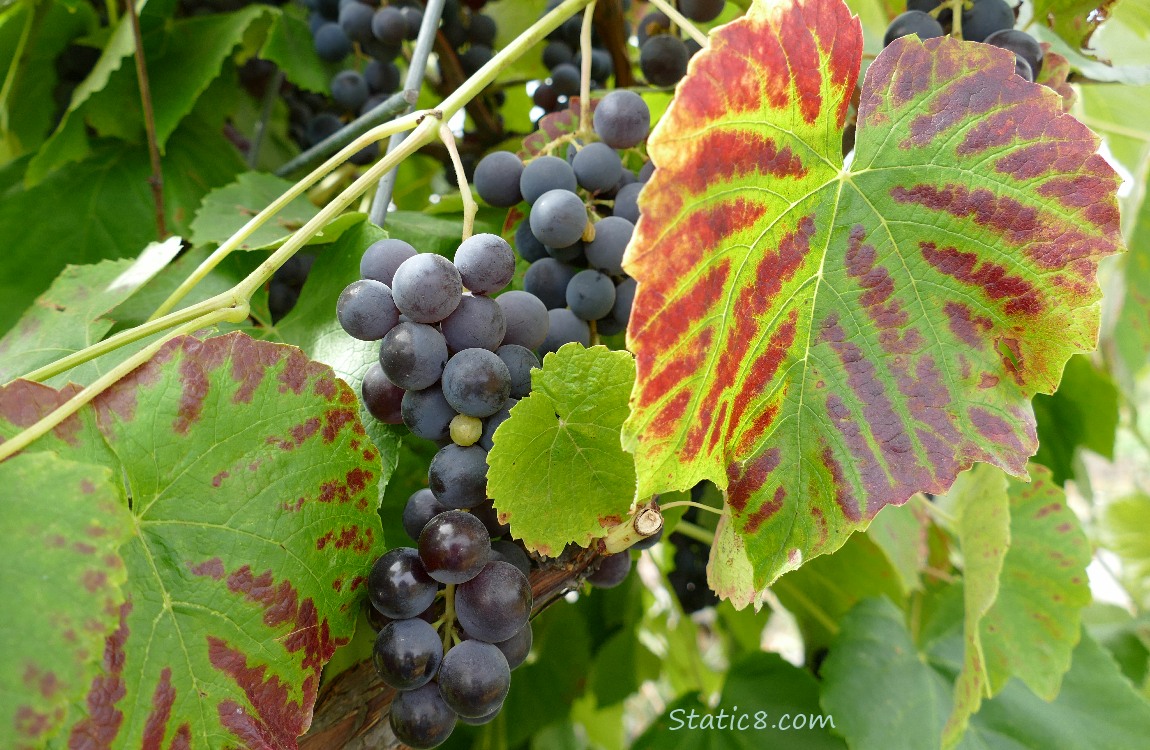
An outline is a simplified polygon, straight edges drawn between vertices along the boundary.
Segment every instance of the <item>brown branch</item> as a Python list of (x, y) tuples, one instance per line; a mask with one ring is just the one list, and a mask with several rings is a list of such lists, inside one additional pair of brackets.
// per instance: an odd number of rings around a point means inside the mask
[[(444, 89), (441, 93), (446, 95), (458, 89), (468, 79), (463, 71), (456, 52), (448, 42), (442, 31), (436, 34), (434, 47), (438, 60)], [(496, 143), (502, 139), (502, 125), (492, 112), (484, 96), (480, 94), (464, 106), (474, 122), (483, 141), (494, 138)]]
[(156, 219), (158, 239), (163, 240), (168, 235), (165, 218), (163, 191), (163, 178), (158, 145), (153, 107), (147, 70), (145, 62), (142, 37), (138, 16), (133, 0), (124, 0), (125, 12), (129, 17), (134, 39), (134, 54), (137, 77), (140, 91), (152, 173), (148, 181), (151, 187), (156, 207)]
[[(342, 750), (393, 749), (401, 746), (392, 733), (387, 720), (388, 712), (396, 691), (380, 681), (370, 658), (347, 670), (328, 682), (321, 688), (315, 707), (311, 730), (299, 740), (299, 750)], [(564, 594), (579, 587), (589, 574), (595, 571), (603, 555), (595, 548), (584, 549), (573, 546), (552, 563), (533, 571), (530, 577), (533, 594), (532, 618), (561, 599)]]
[(596, 31), (611, 56), (614, 69), (615, 85), (620, 88), (633, 86), (635, 82), (627, 49), (627, 41), (625, 29), (625, 17), (621, 0), (600, 0), (596, 5), (593, 19)]

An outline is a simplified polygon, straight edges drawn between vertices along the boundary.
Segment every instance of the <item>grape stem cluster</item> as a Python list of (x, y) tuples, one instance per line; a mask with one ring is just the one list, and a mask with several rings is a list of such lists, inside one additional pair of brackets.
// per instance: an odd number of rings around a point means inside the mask
[[(63, 358), (25, 376), (28, 380), (43, 381), (102, 355), (155, 334), (163, 334), (159, 339), (125, 360), (37, 422), (0, 445), (0, 461), (7, 459), (44, 435), (137, 367), (146, 362), (171, 339), (225, 322), (241, 323), (249, 316), (251, 295), (269, 281), (274, 273), (306, 243), (403, 160), (439, 137), (439, 127), (494, 81), (497, 75), (576, 13), (589, 5), (593, 0), (565, 0), (501, 50), (434, 110), (413, 113), (371, 129), (335, 154), (253, 218), (206, 259), (157, 310), (149, 321)], [(410, 135), (394, 150), (372, 166), (294, 234), (247, 277), (227, 291), (178, 311), (169, 312), (230, 253), (241, 247), (242, 242), (286, 206), (361, 149), (395, 133), (410, 131)]]

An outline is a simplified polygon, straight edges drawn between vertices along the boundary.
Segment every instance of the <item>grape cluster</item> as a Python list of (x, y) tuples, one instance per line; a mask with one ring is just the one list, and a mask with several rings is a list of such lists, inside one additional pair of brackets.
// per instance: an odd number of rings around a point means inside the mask
[[(1003, 0), (974, 0), (964, 5), (961, 17), (961, 35), (964, 40), (985, 43), (1011, 51), (1015, 56), (1015, 73), (1027, 81), (1034, 82), (1042, 70), (1044, 52), (1038, 41), (1026, 32), (1013, 28), (1016, 21), (1014, 9)], [(895, 39), (916, 33), (920, 39), (938, 38), (952, 32), (954, 28), (953, 12), (949, 7), (940, 5), (940, 0), (907, 0), (907, 10), (892, 21), (885, 33), (884, 46), (891, 44)]]
[(398, 691), (390, 709), (390, 723), (398, 739), (415, 748), (431, 748), (445, 741), (457, 722), (484, 724), (498, 715), (510, 686), (510, 672), (524, 662), (532, 646), (531, 610), (532, 592), (526, 573), (528, 562), (521, 548), (491, 538), (507, 529), (491, 529), (480, 513), (446, 507), (431, 490), (423, 489), (411, 496), (403, 515), (404, 526), (418, 546), (393, 548), (376, 561), (367, 580), (372, 607), (385, 618), (374, 645), (373, 662), (382, 680)]
[[(570, 98), (576, 96), (580, 90), (582, 58), (580, 41), (582, 21), (581, 15), (575, 15), (548, 36), (542, 55), (542, 59), (549, 72), (549, 78), (538, 85), (532, 93), (533, 103), (547, 113), (565, 109)], [(590, 84), (591, 89), (605, 87), (614, 73), (613, 61), (608, 50), (604, 48), (597, 32), (593, 30), (591, 39)], [(550, 0), (544, 11), (549, 12), (559, 5), (562, 0)]]
[(637, 284), (622, 271), (623, 255), (639, 217), (637, 199), (640, 188), (654, 170), (648, 163), (638, 174), (624, 167), (620, 151), (632, 149), (644, 141), (650, 128), (650, 111), (641, 97), (628, 90), (616, 90), (603, 97), (595, 110), (593, 124), (598, 141), (570, 144), (567, 160), (551, 155), (538, 155), (525, 164), (517, 155), (506, 151), (493, 152), (478, 163), (473, 182), (482, 200), (495, 207), (512, 207), (524, 202), (530, 207), (527, 215), (515, 230), (515, 249), (529, 265), (522, 286), (546, 307), (550, 325), (539, 352), (551, 352), (572, 341), (590, 346), (592, 325), (598, 334), (610, 335), (625, 331)]

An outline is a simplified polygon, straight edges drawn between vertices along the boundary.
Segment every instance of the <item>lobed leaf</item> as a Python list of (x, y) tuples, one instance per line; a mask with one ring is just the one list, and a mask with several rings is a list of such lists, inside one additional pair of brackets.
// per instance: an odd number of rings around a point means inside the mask
[(105, 639), (119, 624), (126, 570), (117, 548), (131, 536), (130, 516), (118, 497), (110, 470), (104, 467), (63, 459), (49, 452), (18, 455), (0, 465), (0, 479), (6, 491), (0, 507), (0, 539), (6, 550), (19, 550), (0, 570), (0, 585), (8, 612), (0, 623), (0, 734), (9, 748), (40, 747), (61, 729), (71, 701), (82, 699), (90, 684), (99, 681)]
[[(375, 491), (379, 458), (358, 421), (355, 394), (324, 366), (310, 361), (297, 349), (232, 334), (204, 340), (180, 336), (25, 453), (54, 450), (66, 458), (100, 461), (122, 476), (133, 534), (121, 552), (127, 568), (127, 600), (119, 627), (106, 643), (104, 673), (93, 681), (84, 700), (71, 706), (68, 745), (125, 746), (291, 748), (309, 725), (322, 665), (350, 638), (367, 569), (382, 549)], [(0, 434), (11, 435), (71, 395), (21, 380), (0, 390)]]
[[(46, 292), (38, 297), (33, 306), (25, 312), (15, 326), (0, 339), (0, 382), (11, 380), (102, 340), (114, 324), (114, 320), (106, 316), (168, 264), (181, 249), (181, 238), (173, 237), (162, 243), (151, 243), (137, 259), (107, 260), (93, 265), (67, 266)], [(97, 369), (90, 364), (80, 366), (80, 372), (69, 373), (74, 379), (89, 380), (86, 376)]]
[(568, 344), (545, 356), (542, 369), (532, 370), (532, 392), (511, 409), (511, 416), (495, 432), (489, 458), (488, 492), (503, 522), (510, 524), (512, 534), (531, 549), (548, 556), (555, 556), (565, 545), (572, 542), (584, 547), (622, 520), (634, 500), (635, 464), (619, 443), (619, 431), (628, 413), (627, 399), (634, 381), (634, 361), (629, 353), (597, 346), (586, 349), (577, 344)]
[[(858, 24), (839, 0), (756, 0), (746, 17), (712, 33), (710, 46), (694, 57), (677, 97), (647, 144), (658, 169), (640, 196), (642, 214), (624, 264), (640, 284), (628, 332), (638, 372), (623, 441), (636, 455), (640, 497), (710, 479), (726, 489), (734, 528), (742, 535), (756, 590), (813, 556), (833, 550), (886, 505), (903, 503), (914, 491), (945, 492), (959, 472), (980, 460), (1021, 475), (1036, 445), (1031, 395), (1052, 391), (1070, 354), (1094, 348), (1098, 327), (1097, 261), (1120, 249), (1115, 173), (1096, 152), (1097, 138), (1065, 113), (1052, 90), (1015, 77), (1009, 52), (949, 38), (896, 40), (871, 64), (861, 90), (853, 160), (844, 165), (841, 139), (859, 68), (862, 42)], [(746, 581), (719, 580), (712, 564), (712, 584), (728, 598)]]

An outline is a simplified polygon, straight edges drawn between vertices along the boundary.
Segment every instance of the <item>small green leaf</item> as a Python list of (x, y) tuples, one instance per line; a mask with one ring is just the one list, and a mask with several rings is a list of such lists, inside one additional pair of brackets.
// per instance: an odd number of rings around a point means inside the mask
[(629, 412), (627, 401), (634, 381), (634, 361), (629, 353), (598, 346), (586, 349), (577, 344), (567, 344), (544, 358), (543, 368), (532, 372), (532, 393), (513, 407), (510, 418), (497, 429), (489, 456), (488, 492), (501, 516), (510, 522), (512, 533), (530, 548), (546, 555), (555, 554), (570, 542), (585, 546), (622, 520), (635, 498), (635, 470), (632, 456), (621, 448), (619, 437), (621, 427)]
[(1150, 608), (1150, 495), (1140, 493), (1121, 498), (1106, 505), (1101, 513), (1100, 523), (1101, 541), (1106, 548), (1118, 556), (1122, 562), (1122, 581), (1132, 598), (1143, 608)]
[(4, 594), (6, 616), (0, 620), (0, 725), (8, 747), (39, 747), (62, 727), (70, 702), (81, 700), (108, 664), (101, 664), (105, 638), (117, 629), (124, 600), (125, 565), (117, 550), (132, 534), (131, 517), (118, 496), (109, 468), (67, 460), (46, 452), (15, 456), (0, 465), (0, 480), (5, 496), (0, 505), (0, 543), (11, 553), (0, 571), (0, 589)]
[(620, 702), (639, 690), (644, 681), (657, 679), (659, 675), (659, 660), (637, 639), (634, 631), (628, 628), (621, 628), (597, 649), (587, 681), (599, 707), (609, 706)]
[(821, 705), (834, 718), (837, 733), (849, 739), (852, 750), (889, 750), (893, 748), (913, 748), (917, 750), (937, 750), (940, 746), (940, 735), (950, 710), (949, 685), (920, 658), (900, 611), (885, 598), (861, 600), (843, 619), (840, 633), (820, 671), (824, 680)]
[[(180, 336), (27, 451), (28, 456), (51, 449), (66, 458), (89, 460), (101, 455), (128, 494), (134, 534), (120, 550), (128, 570), (128, 602), (120, 628), (108, 645), (114, 656), (105, 674), (93, 680), (86, 698), (72, 707), (72, 740), (99, 732), (108, 746), (137, 747), (151, 743), (186, 747), (193, 738), (215, 738), (224, 745), (249, 745), (291, 747), (308, 726), (323, 664), (351, 637), (369, 565), (383, 549), (376, 512), (378, 457), (358, 419), (355, 395), (327, 367), (309, 360), (297, 349), (231, 334), (202, 340)], [(0, 432), (8, 436), (70, 395), (18, 380), (0, 391)]]
[(997, 694), (1011, 676), (1021, 679), (1033, 692), (1049, 702), (1057, 695), (1062, 676), (1070, 666), (1071, 653), (1079, 638), (1081, 611), (1091, 600), (1086, 570), (1093, 552), (1075, 514), (1067, 507), (1065, 495), (1043, 466), (1029, 466), (1033, 481), (1029, 484), (1010, 478), (1008, 488), (1010, 503), (1010, 545), (1003, 563), (997, 598), (981, 624), (981, 636), (991, 690)]
[[(151, 243), (136, 260), (124, 259), (83, 266), (68, 266), (49, 288), (21, 318), (13, 329), (0, 340), (0, 382), (6, 382), (82, 349), (101, 340), (115, 322), (105, 315), (130, 296), (171, 261), (181, 248), (181, 238), (173, 237), (162, 243)], [(99, 371), (89, 363), (68, 373), (68, 378), (74, 382), (90, 382)]]
[(1145, 686), (1150, 669), (1150, 615), (1143, 613), (1136, 618), (1125, 608), (1117, 605), (1095, 601), (1083, 611), (1083, 621), (1087, 633), (1110, 653), (1125, 677), (1135, 685)]
[(956, 531), (960, 541), (964, 564), (964, 663), (955, 685), (955, 705), (944, 729), (943, 742), (945, 747), (953, 747), (961, 738), (972, 714), (976, 713), (989, 686), (988, 670), (981, 637), (982, 621), (998, 596), (1000, 577), (1011, 539), (1010, 529), (1011, 519), (1007, 479), (1001, 470), (986, 464), (980, 464), (958, 476), (948, 495), (948, 506), (955, 509), (957, 516)]
[(1078, 447), (1086, 448), (1106, 458), (1113, 458), (1115, 436), (1119, 420), (1118, 391), (1109, 377), (1094, 366), (1086, 356), (1078, 355), (1069, 359), (1058, 389), (1053, 395), (1038, 394), (1034, 398), (1033, 405), (1037, 422), (1039, 450), (1032, 460), (1049, 468), (1056, 483), (1060, 485), (1075, 477), (1074, 462)]

